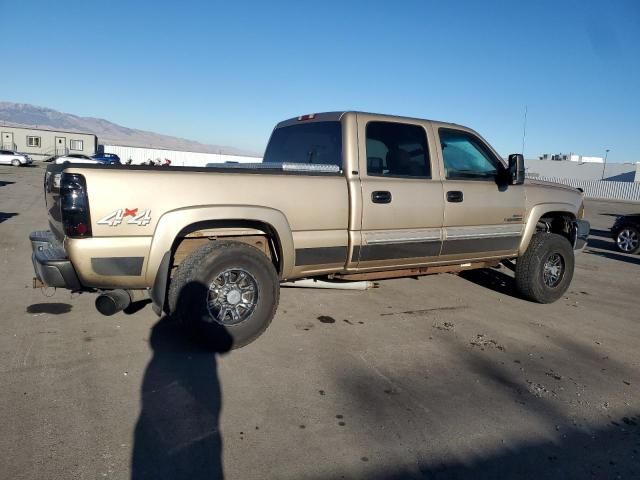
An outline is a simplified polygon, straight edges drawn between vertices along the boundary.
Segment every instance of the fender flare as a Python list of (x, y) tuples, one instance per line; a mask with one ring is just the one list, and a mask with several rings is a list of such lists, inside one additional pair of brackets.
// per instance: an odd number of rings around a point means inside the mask
[(281, 279), (287, 278), (294, 266), (295, 253), (291, 228), (285, 216), (281, 211), (267, 207), (238, 205), (219, 205), (213, 206), (195, 206), (173, 210), (166, 213), (159, 219), (154, 232), (149, 254), (145, 278), (148, 285), (153, 285), (150, 293), (155, 313), (160, 314), (163, 309), (169, 273), (171, 252), (175, 240), (180, 233), (192, 225), (204, 222), (227, 221), (231, 220), (263, 223), (269, 226), (277, 236), (280, 248), (281, 264)]
[(544, 203), (538, 204), (531, 208), (525, 227), (518, 251), (519, 256), (523, 255), (529, 245), (531, 239), (535, 232), (538, 221), (547, 213), (552, 212), (561, 212), (570, 214), (576, 217), (578, 209), (574, 204), (562, 202), (555, 202), (551, 203)]

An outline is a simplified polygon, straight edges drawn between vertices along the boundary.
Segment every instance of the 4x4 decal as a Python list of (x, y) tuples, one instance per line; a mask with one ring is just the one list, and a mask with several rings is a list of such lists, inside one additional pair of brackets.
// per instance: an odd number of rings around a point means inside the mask
[(122, 209), (119, 209), (110, 213), (98, 221), (97, 224), (101, 225), (116, 226), (124, 223), (130, 225), (147, 226), (151, 220), (151, 209), (142, 210), (139, 214), (138, 212), (138, 208), (131, 209), (126, 208)]

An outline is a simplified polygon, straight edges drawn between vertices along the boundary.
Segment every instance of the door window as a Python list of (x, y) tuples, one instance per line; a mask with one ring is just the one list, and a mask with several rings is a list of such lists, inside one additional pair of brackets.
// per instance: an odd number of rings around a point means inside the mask
[(474, 136), (465, 132), (451, 129), (439, 129), (439, 135), (442, 149), (445, 171), (445, 175), (447, 179), (465, 180), (495, 180), (498, 169), (498, 162), (487, 148)]
[(430, 178), (431, 173), (427, 142), (425, 131), (421, 126), (400, 123), (386, 122), (369, 122), (366, 127), (367, 174), (371, 176), (384, 176)]

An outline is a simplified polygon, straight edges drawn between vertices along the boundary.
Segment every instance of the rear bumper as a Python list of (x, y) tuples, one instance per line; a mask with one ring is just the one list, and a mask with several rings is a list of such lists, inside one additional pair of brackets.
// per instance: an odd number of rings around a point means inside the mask
[(574, 243), (573, 241), (574, 250), (578, 251), (582, 251), (587, 244), (590, 231), (590, 222), (583, 220), (574, 220), (573, 223), (575, 232)]
[(43, 283), (50, 287), (63, 288), (71, 290), (79, 290), (82, 288), (74, 268), (71, 262), (68, 258), (65, 250), (63, 246), (50, 231), (34, 231), (29, 236), (32, 247), (32, 261), (36, 277)]

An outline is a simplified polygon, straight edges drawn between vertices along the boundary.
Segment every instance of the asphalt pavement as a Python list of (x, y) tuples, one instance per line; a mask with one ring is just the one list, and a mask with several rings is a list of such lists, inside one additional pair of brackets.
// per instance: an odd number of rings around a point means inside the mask
[(267, 332), (252, 345), (223, 355), (204, 351), (184, 337), (169, 318), (159, 319), (148, 306), (134, 313), (103, 317), (94, 310), (94, 295), (33, 289), (28, 233), (47, 226), (42, 189), (43, 168), (0, 167), (0, 323), (0, 479), (179, 479), (338, 479), (621, 478), (640, 478), (640, 257), (617, 253), (607, 231), (618, 214), (640, 211), (640, 205), (587, 201), (586, 212), (594, 230), (588, 248), (578, 256), (574, 280), (566, 296), (552, 305), (537, 305), (516, 297), (510, 272), (507, 268), (379, 282), (379, 288), (361, 292), (283, 288), (279, 312)]

